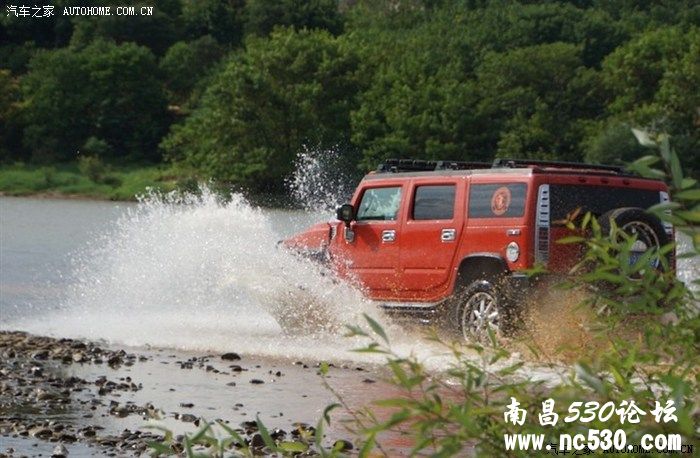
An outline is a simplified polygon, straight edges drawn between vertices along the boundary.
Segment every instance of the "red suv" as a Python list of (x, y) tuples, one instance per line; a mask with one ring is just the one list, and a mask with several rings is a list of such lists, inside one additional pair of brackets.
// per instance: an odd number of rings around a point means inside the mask
[(580, 257), (581, 245), (558, 244), (557, 240), (570, 233), (563, 223), (574, 211), (590, 212), (605, 221), (612, 219), (624, 230), (637, 235), (635, 249), (641, 253), (654, 246), (663, 246), (673, 239), (673, 228), (644, 210), (669, 198), (667, 186), (662, 182), (628, 174), (620, 167), (571, 163), (498, 159), (493, 164), (437, 161), (389, 160), (361, 180), (350, 202), (338, 208), (337, 220), (318, 224), (286, 241), (285, 246), (326, 261), (338, 275), (360, 286), (369, 298), (378, 301), (386, 311), (418, 314), (425, 319), (439, 318), (451, 324), (466, 339), (483, 337), (488, 326), (498, 331), (516, 323), (516, 291), (530, 283), (525, 271), (539, 265), (554, 273), (565, 273)]

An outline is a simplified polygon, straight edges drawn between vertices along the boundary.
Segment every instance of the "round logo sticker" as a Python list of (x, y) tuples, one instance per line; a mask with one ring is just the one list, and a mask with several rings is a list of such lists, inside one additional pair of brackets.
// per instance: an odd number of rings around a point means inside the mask
[(494, 215), (500, 216), (506, 213), (508, 209), (511, 202), (511, 192), (508, 187), (504, 186), (495, 190), (492, 197), (491, 202), (491, 210)]

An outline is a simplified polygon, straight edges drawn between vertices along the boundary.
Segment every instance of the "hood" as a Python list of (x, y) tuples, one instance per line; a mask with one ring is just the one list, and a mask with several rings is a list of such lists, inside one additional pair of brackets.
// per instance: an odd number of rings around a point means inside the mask
[(320, 252), (325, 251), (329, 244), (332, 236), (332, 225), (327, 222), (316, 224), (304, 231), (282, 241), (282, 244), (287, 248), (301, 252)]

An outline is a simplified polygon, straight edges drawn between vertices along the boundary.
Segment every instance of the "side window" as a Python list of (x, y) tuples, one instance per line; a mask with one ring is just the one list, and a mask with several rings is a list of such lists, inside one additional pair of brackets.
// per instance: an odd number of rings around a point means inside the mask
[(452, 219), (454, 214), (455, 190), (455, 185), (428, 185), (424, 186), (420, 186), (416, 188), (412, 214), (414, 220), (435, 220)]
[(401, 198), (401, 187), (383, 187), (381, 188), (370, 188), (365, 190), (357, 212), (356, 218), (358, 221), (369, 220), (395, 220), (399, 209)]
[(469, 194), (469, 217), (474, 218), (515, 217), (520, 217), (524, 215), (527, 186), (525, 183), (511, 183), (509, 184), (478, 184), (472, 185)]

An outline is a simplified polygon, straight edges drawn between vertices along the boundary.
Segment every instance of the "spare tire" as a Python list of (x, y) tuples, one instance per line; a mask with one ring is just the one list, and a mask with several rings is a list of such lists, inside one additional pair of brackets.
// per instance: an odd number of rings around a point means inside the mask
[[(632, 264), (636, 262), (638, 258), (651, 249), (659, 249), (671, 242), (670, 236), (666, 232), (662, 223), (657, 217), (640, 208), (627, 207), (612, 210), (604, 214), (600, 219), (601, 230), (603, 234), (612, 235), (612, 221), (621, 230), (627, 234), (636, 236), (637, 239), (632, 248), (630, 255), (630, 263)], [(663, 265), (657, 257), (653, 262), (654, 269), (661, 269)]]

